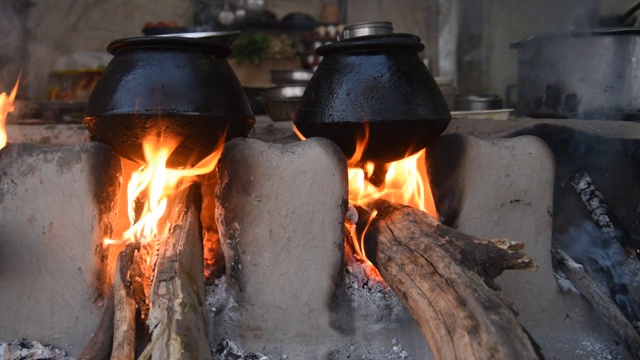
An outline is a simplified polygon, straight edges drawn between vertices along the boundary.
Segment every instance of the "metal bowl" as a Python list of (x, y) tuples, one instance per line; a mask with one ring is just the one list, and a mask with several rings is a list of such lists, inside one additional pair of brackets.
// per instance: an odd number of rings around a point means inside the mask
[(488, 94), (467, 94), (465, 95), (457, 95), (455, 99), (455, 110), (460, 111), (476, 111), (493, 110), (502, 109), (502, 99), (498, 95)]
[(273, 121), (290, 121), (294, 120), (296, 112), (300, 104), (300, 100), (305, 90), (305, 85), (289, 85), (287, 86), (280, 86), (267, 89), (262, 92), (261, 99), (267, 113)]
[(309, 82), (314, 73), (312, 70), (306, 70), (300, 69), (298, 70), (271, 70), (270, 75), (271, 75), (270, 79), (272, 83), (280, 86), (290, 84), (305, 84)]

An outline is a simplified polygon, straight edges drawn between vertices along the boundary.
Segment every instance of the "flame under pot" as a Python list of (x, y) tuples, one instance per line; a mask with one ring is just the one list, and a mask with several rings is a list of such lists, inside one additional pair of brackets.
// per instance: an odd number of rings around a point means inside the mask
[(89, 98), (84, 122), (93, 140), (109, 144), (119, 155), (144, 164), (142, 141), (150, 135), (160, 135), (165, 139), (178, 141), (181, 143), (168, 160), (168, 166), (193, 165), (214, 151), (221, 137), (226, 134), (226, 138), (246, 136), (256, 121), (240, 83), (226, 59), (230, 52), (229, 46), (214, 39), (195, 39), (175, 37), (155, 37), (151, 36), (117, 40), (108, 45), (108, 51), (115, 56), (105, 70)]
[(316, 52), (324, 58), (309, 83), (301, 100), (301, 104), (296, 114), (295, 125), (305, 137), (319, 136), (329, 138), (341, 147), (347, 157), (353, 156), (358, 141), (366, 137), (365, 123), (369, 124), (367, 146), (360, 160), (385, 163), (401, 159), (430, 145), (446, 128), (452, 118), (444, 98), (429, 70), (420, 59), (417, 53), (425, 48), (418, 37), (410, 34), (392, 34), (388, 35), (356, 37), (320, 47)]

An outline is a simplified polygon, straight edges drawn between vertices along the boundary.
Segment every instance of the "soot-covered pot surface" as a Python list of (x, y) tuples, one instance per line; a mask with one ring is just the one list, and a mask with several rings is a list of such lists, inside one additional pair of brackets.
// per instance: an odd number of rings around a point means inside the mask
[(94, 140), (108, 144), (122, 156), (144, 164), (142, 141), (150, 135), (159, 135), (168, 140), (175, 140), (181, 143), (168, 160), (169, 166), (191, 165), (210, 154), (224, 135), (228, 138), (246, 136), (256, 121), (240, 83), (226, 59), (231, 51), (228, 45), (210, 38), (202, 39), (175, 37), (156, 37), (151, 36), (117, 40), (108, 45), (108, 51), (114, 56), (93, 91), (88, 102), (84, 122)]
[(392, 34), (356, 37), (320, 47), (316, 51), (323, 59), (307, 86), (296, 114), (295, 125), (306, 138), (318, 136), (329, 138), (341, 147), (347, 157), (351, 157), (354, 153), (358, 139), (363, 140), (368, 127), (368, 144), (360, 160), (385, 163), (401, 159), (426, 147), (445, 130), (451, 118), (450, 112), (435, 80), (417, 54), (425, 47), (417, 36), (406, 34)]

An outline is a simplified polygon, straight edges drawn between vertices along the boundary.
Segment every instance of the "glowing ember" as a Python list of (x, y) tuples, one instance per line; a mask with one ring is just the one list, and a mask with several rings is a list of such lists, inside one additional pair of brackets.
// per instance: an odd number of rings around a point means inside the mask
[[(158, 232), (158, 223), (165, 212), (169, 196), (174, 193), (180, 188), (188, 185), (195, 181), (195, 176), (211, 172), (215, 167), (222, 151), (224, 140), (223, 136), (214, 152), (192, 168), (176, 169), (166, 168), (166, 161), (178, 145), (179, 141), (171, 141), (158, 137), (147, 138), (143, 143), (143, 148), (146, 164), (133, 174), (128, 184), (128, 191), (129, 219), (132, 225), (129, 229), (124, 232), (122, 240), (104, 239), (104, 245), (119, 244), (138, 241), (143, 244), (152, 241)], [(146, 200), (139, 218), (136, 222), (136, 201), (141, 198)]]
[(0, 148), (5, 147), (7, 142), (7, 135), (5, 127), (6, 119), (8, 113), (15, 110), (14, 101), (17, 93), (18, 85), (21, 76), (19, 76), (10, 95), (7, 95), (4, 91), (0, 95)]

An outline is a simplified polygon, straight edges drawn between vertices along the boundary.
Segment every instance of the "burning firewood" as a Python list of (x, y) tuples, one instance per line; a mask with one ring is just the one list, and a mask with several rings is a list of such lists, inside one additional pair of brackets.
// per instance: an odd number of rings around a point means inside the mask
[(112, 292), (106, 299), (105, 307), (104, 307), (101, 319), (96, 330), (85, 347), (78, 356), (76, 360), (82, 360), (105, 359), (111, 354), (113, 336), (114, 322), (114, 296)]
[(118, 255), (116, 267), (116, 275), (114, 280), (113, 291), (108, 294), (101, 319), (95, 332), (87, 344), (83, 349), (77, 359), (81, 360), (104, 359), (108, 357), (113, 360), (134, 359), (135, 355), (135, 325), (136, 303), (131, 297), (130, 269), (134, 262), (134, 256), (139, 247), (136, 243), (130, 243), (125, 246)]
[(594, 308), (600, 317), (608, 323), (620, 341), (623, 342), (635, 359), (640, 359), (640, 337), (632, 325), (616, 305), (609, 297), (586, 273), (581, 265), (575, 262), (570, 256), (560, 249), (552, 249), (552, 255), (554, 260), (559, 267)]
[(116, 275), (114, 281), (114, 323), (113, 346), (110, 360), (118, 360), (135, 359), (135, 354), (136, 330), (135, 324), (136, 320), (136, 303), (132, 295), (130, 272), (137, 251), (140, 247), (138, 243), (129, 243), (125, 247), (119, 254), (116, 267)]
[(629, 232), (619, 219), (615, 215), (611, 210), (603, 195), (596, 187), (588, 173), (584, 172), (575, 174), (571, 178), (571, 182), (573, 186), (588, 210), (593, 220), (603, 231), (608, 237), (620, 244), (630, 256), (640, 259), (640, 242), (630, 236)]
[(170, 217), (170, 228), (167, 234), (155, 241), (157, 257), (155, 261), (152, 284), (149, 297), (150, 308), (148, 322), (151, 334), (151, 342), (138, 359), (211, 359), (211, 353), (207, 339), (205, 315), (203, 307), (204, 299), (203, 256), (202, 234), (199, 215), (193, 200), (193, 195), (187, 196), (188, 191), (184, 191), (183, 200), (176, 202), (173, 213)]
[[(77, 359), (104, 359), (110, 356), (112, 360), (134, 359), (140, 344), (149, 343), (138, 359), (206, 359), (212, 356), (207, 340), (204, 307), (204, 293), (203, 262), (197, 260), (203, 258), (202, 237), (198, 207), (195, 203), (193, 186), (179, 191), (171, 202), (170, 211), (162, 219), (164, 229), (153, 239), (142, 244), (136, 242), (128, 243), (119, 254), (113, 292), (109, 295), (102, 319), (96, 332)], [(136, 321), (146, 319), (151, 337), (150, 341), (139, 335), (142, 331), (136, 331)], [(136, 320), (137, 313), (141, 318)]]
[(436, 359), (538, 359), (541, 355), (518, 320), (515, 313), (494, 290), (498, 286), (491, 280), (507, 269), (533, 270), (537, 267), (521, 250), (525, 244), (506, 240), (488, 240), (470, 236), (443, 225), (427, 213), (410, 207), (378, 199), (373, 205), (377, 212), (368, 229), (365, 240), (372, 248), (368, 252), (384, 279), (404, 303), (420, 327)]

